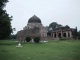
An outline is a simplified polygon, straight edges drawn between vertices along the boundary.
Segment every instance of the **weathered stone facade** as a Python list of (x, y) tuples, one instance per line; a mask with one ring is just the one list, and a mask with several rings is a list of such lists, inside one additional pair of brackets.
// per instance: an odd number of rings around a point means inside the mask
[(52, 31), (48, 31), (47, 28), (42, 25), (41, 21), (38, 17), (34, 15), (34, 16), (31, 17), (28, 21), (27, 26), (24, 27), (23, 30), (19, 31), (17, 34), (17, 40), (20, 41), (25, 41), (25, 38), (28, 36), (32, 38), (36, 37), (40, 37), (42, 40), (47, 39), (45, 40), (52, 39), (58, 39), (62, 38), (67, 39), (72, 39), (77, 38), (77, 28), (74, 29), (69, 27), (70, 26), (64, 26), (51, 30), (53, 29), (49, 29)]
[(64, 27), (56, 28), (55, 30), (51, 31), (51, 35), (53, 38), (54, 39), (64, 38), (65, 39), (72, 39), (77, 38), (77, 28), (74, 29), (66, 26), (62, 26)]
[(42, 37), (40, 38), (45, 37), (47, 37), (47, 29), (42, 25), (41, 21), (38, 17), (34, 15), (34, 16), (29, 19), (27, 26), (24, 27), (23, 30), (19, 31), (17, 34), (17, 40), (20, 41), (25, 41), (25, 38), (28, 36), (33, 37), (31, 38), (36, 37)]

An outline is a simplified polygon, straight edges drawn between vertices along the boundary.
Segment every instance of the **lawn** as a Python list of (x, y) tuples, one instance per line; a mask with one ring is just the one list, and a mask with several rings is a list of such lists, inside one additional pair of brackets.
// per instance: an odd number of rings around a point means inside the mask
[(0, 41), (0, 60), (80, 60), (80, 40), (70, 40), (62, 41), (58, 40), (60, 41), (50, 40), (49, 42), (43, 43), (38, 43), (40, 44), (34, 43), (21, 43), (23, 47), (19, 48), (16, 48), (16, 46), (18, 43), (14, 41), (6, 40), (2, 41)]

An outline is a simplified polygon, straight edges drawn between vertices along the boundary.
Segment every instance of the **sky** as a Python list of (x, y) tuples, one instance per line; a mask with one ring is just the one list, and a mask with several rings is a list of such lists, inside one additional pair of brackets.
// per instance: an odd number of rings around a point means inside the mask
[(13, 16), (13, 20), (11, 22), (12, 28), (16, 28), (16, 31), (14, 31), (14, 35), (15, 34), (19, 31), (23, 29), (23, 27), (27, 26), (27, 23), (30, 17), (33, 17), (31, 16), (35, 15), (41, 19), (43, 25), (45, 26), (49, 26), (50, 23), (55, 22), (56, 22), (63, 25), (63, 26), (68, 25), (72, 28), (75, 28), (77, 25), (78, 30), (80, 30), (80, 0), (9, 0), (9, 1), (6, 5), (5, 9), (6, 9), (8, 14), (11, 16)]

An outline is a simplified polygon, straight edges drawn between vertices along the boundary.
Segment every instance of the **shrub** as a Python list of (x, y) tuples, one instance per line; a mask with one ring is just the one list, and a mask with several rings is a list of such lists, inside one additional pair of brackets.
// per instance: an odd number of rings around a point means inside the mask
[(40, 39), (40, 37), (34, 37), (34, 41), (35, 43), (39, 43)]
[(29, 42), (31, 41), (31, 37), (26, 37), (26, 41)]

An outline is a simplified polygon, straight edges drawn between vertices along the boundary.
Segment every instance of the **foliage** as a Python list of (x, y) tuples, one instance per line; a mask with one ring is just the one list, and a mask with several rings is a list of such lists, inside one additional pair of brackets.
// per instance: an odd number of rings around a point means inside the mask
[(10, 35), (10, 38), (8, 39), (16, 39), (16, 35), (17, 36), (15, 33), (14, 35)]
[(80, 36), (80, 31), (79, 32), (78, 30), (77, 35)]
[(40, 39), (40, 37), (34, 37), (34, 41), (35, 43), (39, 43)]
[(49, 28), (55, 29), (61, 27), (63, 25), (56, 23), (58, 22), (52, 22), (49, 26)]
[(50, 23), (50, 24), (48, 28), (48, 32), (47, 35), (50, 36), (51, 36), (51, 31), (56, 29), (57, 28), (61, 27), (63, 25), (56, 23), (58, 22), (54, 22)]
[(31, 41), (31, 37), (26, 37), (26, 41), (29, 42)]
[(0, 9), (3, 9), (8, 1), (9, 0), (0, 0)]
[(80, 39), (80, 29), (77, 33), (78, 38), (77, 36), (77, 38)]
[(10, 35), (12, 31), (11, 23), (12, 17), (13, 16), (9, 17), (9, 13), (8, 15), (5, 9), (4, 11), (4, 8), (6, 4), (8, 1), (9, 0), (0, 0), (0, 40), (3, 39), (8, 38)]

